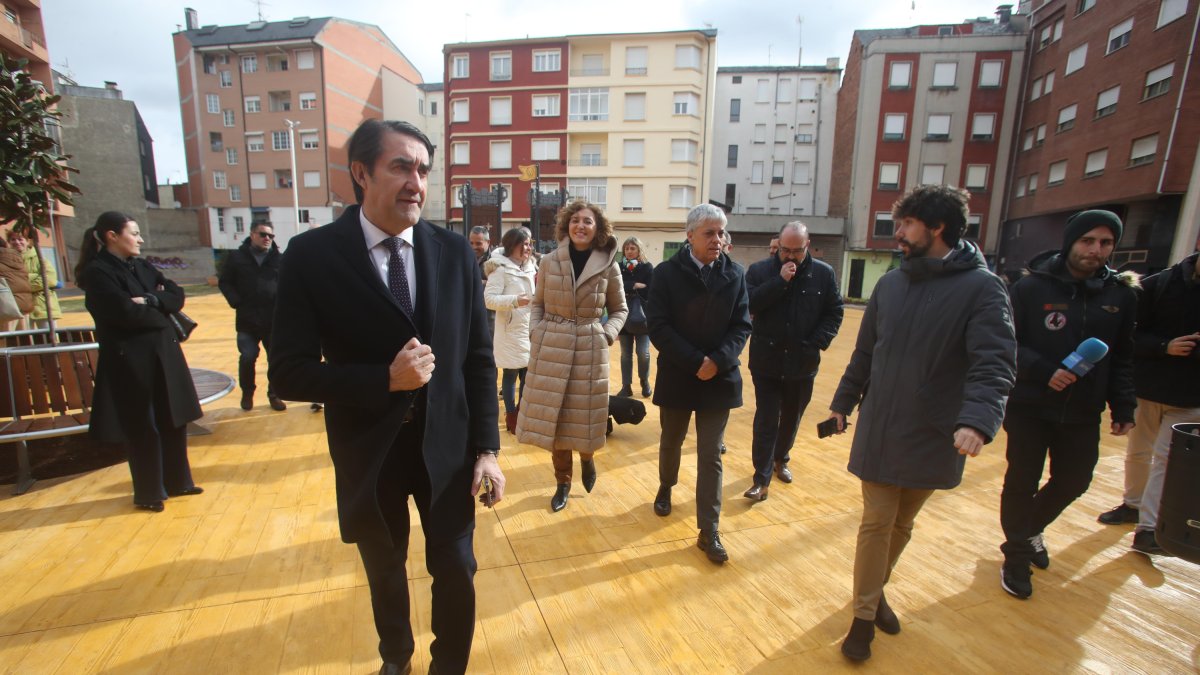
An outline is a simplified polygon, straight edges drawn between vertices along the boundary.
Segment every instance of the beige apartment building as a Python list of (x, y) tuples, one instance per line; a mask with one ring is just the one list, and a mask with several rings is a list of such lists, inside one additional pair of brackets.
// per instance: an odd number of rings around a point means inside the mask
[(238, 247), (256, 222), (272, 222), (282, 248), (292, 235), (333, 220), (345, 206), (355, 203), (346, 154), (349, 137), (365, 117), (384, 117), (384, 80), (394, 95), (419, 99), (420, 73), (378, 27), (344, 19), (299, 17), (288, 21), (258, 22), (234, 26), (201, 26), (194, 10), (186, 10), (186, 30), (173, 34), (188, 171), (182, 205), (201, 209), (201, 240), (220, 250)]

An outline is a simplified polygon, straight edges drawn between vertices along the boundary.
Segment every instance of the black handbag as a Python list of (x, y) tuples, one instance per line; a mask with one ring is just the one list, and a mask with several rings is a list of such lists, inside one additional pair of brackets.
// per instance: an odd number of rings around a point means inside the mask
[(632, 294), (627, 297), (628, 314), (622, 330), (625, 333), (633, 335), (645, 335), (648, 331), (648, 324), (641, 297), (636, 294)]
[(181, 311), (167, 315), (170, 321), (180, 342), (186, 341), (199, 324)]

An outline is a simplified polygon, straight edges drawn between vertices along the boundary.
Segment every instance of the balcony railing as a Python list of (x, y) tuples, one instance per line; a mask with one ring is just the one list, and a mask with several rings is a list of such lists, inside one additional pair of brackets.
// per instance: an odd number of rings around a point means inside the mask
[(570, 76), (576, 77), (599, 76), (607, 76), (610, 72), (609, 68), (584, 68), (582, 69), (572, 69), (570, 72)]
[(584, 157), (568, 159), (568, 166), (607, 166), (607, 160), (604, 158), (592, 157), (588, 157)]

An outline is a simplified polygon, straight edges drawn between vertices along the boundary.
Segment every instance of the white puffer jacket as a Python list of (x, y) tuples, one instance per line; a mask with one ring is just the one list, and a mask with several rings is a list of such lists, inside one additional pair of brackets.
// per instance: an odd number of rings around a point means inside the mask
[(531, 305), (517, 307), (518, 295), (525, 294), (532, 300), (534, 294), (537, 266), (532, 256), (521, 266), (502, 254), (491, 256), (487, 264), (495, 264), (494, 270), (490, 273), (485, 288), (484, 297), (486, 308), (496, 311), (494, 339), (494, 356), (497, 368), (518, 369), (527, 367), (530, 354), (530, 319)]

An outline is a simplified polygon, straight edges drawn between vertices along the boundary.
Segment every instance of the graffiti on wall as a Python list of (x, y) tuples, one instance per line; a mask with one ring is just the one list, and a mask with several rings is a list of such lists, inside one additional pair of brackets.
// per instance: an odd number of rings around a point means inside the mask
[(161, 270), (186, 269), (190, 266), (179, 257), (163, 258), (155, 256), (146, 256), (144, 259), (157, 269)]

